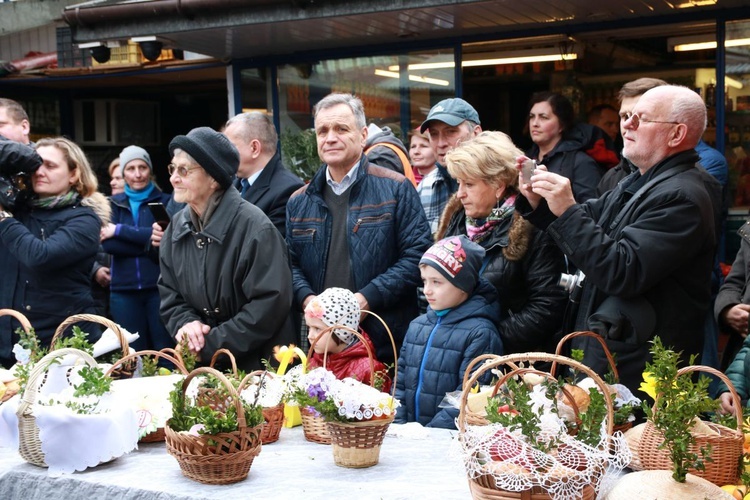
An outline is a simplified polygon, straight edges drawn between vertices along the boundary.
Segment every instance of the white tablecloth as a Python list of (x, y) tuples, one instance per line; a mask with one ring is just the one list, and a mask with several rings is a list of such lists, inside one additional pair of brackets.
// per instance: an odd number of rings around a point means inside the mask
[(175, 459), (166, 453), (164, 444), (141, 444), (138, 449), (109, 463), (85, 471), (55, 478), (49, 477), (46, 469), (27, 464), (14, 449), (0, 448), (0, 500), (64, 499), (173, 500), (205, 498), (227, 499), (234, 498), (282, 499), (300, 495), (310, 498), (383, 499), (411, 499), (428, 498), (471, 499), (462, 464), (452, 451), (457, 432), (431, 428), (427, 439), (386, 436), (381, 451), (379, 465), (363, 469), (348, 469), (334, 465), (331, 447), (305, 441), (301, 427), (282, 429), (279, 441), (265, 446), (253, 463), (247, 480), (234, 484), (218, 486), (206, 485), (190, 480), (183, 476)]

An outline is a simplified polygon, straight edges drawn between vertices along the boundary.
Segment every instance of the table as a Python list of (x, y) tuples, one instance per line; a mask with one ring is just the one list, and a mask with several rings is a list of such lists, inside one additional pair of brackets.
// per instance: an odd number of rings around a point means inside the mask
[(427, 429), (427, 439), (387, 435), (382, 446), (379, 465), (363, 469), (348, 469), (334, 465), (331, 447), (305, 441), (301, 426), (282, 429), (279, 441), (265, 446), (253, 463), (247, 480), (230, 485), (205, 485), (183, 477), (176, 460), (167, 454), (164, 443), (141, 444), (138, 449), (109, 463), (77, 473), (51, 478), (45, 469), (26, 463), (15, 450), (0, 447), (0, 499), (9, 500), (59, 499), (64, 500), (84, 499), (165, 500), (249, 498), (283, 499), (302, 494), (307, 498), (386, 499), (409, 499), (430, 498), (471, 499), (463, 466), (455, 451), (457, 432), (441, 429)]

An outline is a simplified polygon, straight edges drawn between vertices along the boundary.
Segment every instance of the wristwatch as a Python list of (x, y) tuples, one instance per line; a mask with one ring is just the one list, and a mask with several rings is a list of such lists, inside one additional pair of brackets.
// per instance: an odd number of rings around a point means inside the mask
[(13, 216), (13, 214), (7, 211), (0, 211), (0, 222), (1, 222), (7, 218), (12, 218)]

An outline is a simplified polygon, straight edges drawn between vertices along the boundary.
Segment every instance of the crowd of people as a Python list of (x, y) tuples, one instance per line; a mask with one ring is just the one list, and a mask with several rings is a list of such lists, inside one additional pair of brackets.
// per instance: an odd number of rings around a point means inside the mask
[[(571, 102), (559, 93), (541, 92), (532, 96), (525, 123), (533, 146), (522, 152), (504, 132), (483, 130), (478, 111), (462, 98), (445, 99), (434, 105), (404, 143), (387, 127), (368, 126), (362, 101), (350, 94), (334, 93), (322, 98), (312, 109), (321, 167), (307, 184), (283, 167), (274, 123), (263, 112), (244, 113), (231, 118), (220, 132), (203, 126), (171, 139), (169, 172), (173, 195), (157, 187), (149, 152), (137, 145), (127, 145), (109, 167), (111, 196), (105, 199), (83, 151), (69, 139), (53, 138), (30, 143), (28, 118), (16, 102), (0, 98), (0, 180), (13, 188), (0, 192), (0, 306), (23, 311), (45, 343), (65, 316), (96, 311), (92, 292), (107, 290), (106, 314), (139, 337), (135, 349), (160, 349), (184, 340), (203, 364), (220, 348), (230, 349), (242, 370), (258, 369), (276, 346), (299, 342), (302, 319), (314, 349), (313, 364), (327, 362), (336, 375), (369, 380), (369, 351), (386, 382), (397, 372), (398, 421), (453, 428), (455, 414), (441, 403), (446, 393), (459, 389), (467, 365), (478, 355), (536, 351), (553, 352), (560, 337), (574, 330), (590, 330), (601, 336), (617, 359), (621, 382), (636, 391), (655, 335), (687, 361), (692, 354), (718, 366), (717, 327), (746, 339), (750, 302), (747, 293), (750, 229), (743, 228), (743, 245), (725, 285), (716, 271), (726, 209), (726, 162), (717, 168), (701, 139), (706, 126), (706, 105), (691, 89), (644, 77), (622, 87), (619, 110), (605, 104), (590, 111), (588, 124), (577, 122)], [(584, 351), (584, 363), (603, 375), (609, 368), (601, 344), (583, 336), (571, 346)], [(739, 352), (730, 369), (745, 400), (750, 394), (750, 371), (743, 366), (750, 344), (736, 345)], [(9, 317), (0, 317), (0, 363), (10, 367), (16, 336)], [(719, 383), (714, 390), (728, 412), (733, 409)], [(527, 179), (518, 174), (529, 160), (534, 166)], [(395, 360), (391, 337), (400, 353)]]

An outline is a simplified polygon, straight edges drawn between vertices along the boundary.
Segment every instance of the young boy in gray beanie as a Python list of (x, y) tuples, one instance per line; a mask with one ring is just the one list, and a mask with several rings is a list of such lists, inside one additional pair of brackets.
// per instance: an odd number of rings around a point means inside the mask
[(398, 375), (395, 396), (401, 404), (394, 422), (401, 423), (415, 421), (429, 427), (454, 428), (458, 409), (439, 407), (446, 393), (461, 389), (463, 375), (472, 359), (486, 353), (503, 354), (502, 344), (496, 325), (500, 319), (496, 291), (491, 284), (479, 276), (485, 253), (482, 247), (462, 235), (445, 238), (435, 243), (422, 257), (419, 266), (429, 307), (426, 313), (412, 321), (405, 336), (398, 361)]

